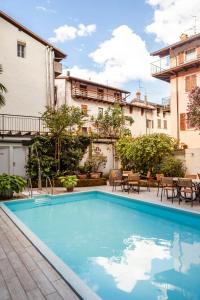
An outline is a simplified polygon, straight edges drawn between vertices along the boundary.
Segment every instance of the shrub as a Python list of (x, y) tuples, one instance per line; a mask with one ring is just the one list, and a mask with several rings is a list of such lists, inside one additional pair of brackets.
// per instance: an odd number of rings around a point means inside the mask
[(160, 165), (160, 172), (164, 174), (165, 176), (174, 177), (184, 177), (186, 171), (186, 167), (185, 169), (183, 162), (179, 159), (173, 158), (175, 157), (170, 156), (170, 157), (165, 158)]
[(11, 193), (11, 198), (13, 193), (14, 192), (19, 193), (23, 191), (23, 190), (26, 186), (26, 182), (22, 177), (15, 175), (2, 174), (1, 176), (0, 174), (0, 196), (3, 197), (4, 197), (5, 193), (7, 196), (7, 192), (10, 191)]

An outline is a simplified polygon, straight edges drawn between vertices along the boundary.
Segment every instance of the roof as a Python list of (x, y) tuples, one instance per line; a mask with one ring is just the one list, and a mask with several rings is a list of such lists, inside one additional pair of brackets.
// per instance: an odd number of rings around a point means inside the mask
[(195, 35), (193, 35), (185, 39), (170, 45), (163, 48), (159, 50), (155, 51), (151, 53), (152, 56), (156, 56), (159, 55), (161, 57), (165, 56), (169, 54), (170, 50), (176, 48), (185, 44), (191, 42), (195, 40), (200, 39), (200, 33), (199, 33)]
[(130, 92), (119, 88), (103, 84), (89, 80), (82, 79), (77, 77), (69, 76), (62, 76), (62, 75), (56, 78), (57, 79), (65, 79), (69, 81), (73, 80), (80, 81), (86, 84), (94, 85), (96, 86), (105, 88), (115, 90), (128, 94), (130, 94)]
[(9, 16), (7, 14), (0, 10), (0, 17), (4, 19), (5, 20), (18, 28), (22, 31), (24, 32), (44, 45), (48, 46), (53, 48), (55, 53), (55, 59), (60, 60), (65, 59), (67, 55), (63, 52), (57, 48), (55, 47), (50, 43), (33, 32), (21, 24), (16, 21), (16, 20)]
[(150, 102), (145, 103), (144, 101), (138, 101), (138, 100), (136, 101), (135, 99), (133, 100), (129, 103), (127, 103), (128, 105), (136, 107), (148, 109), (153, 110), (157, 109), (155, 108), (157, 107), (148, 103)]

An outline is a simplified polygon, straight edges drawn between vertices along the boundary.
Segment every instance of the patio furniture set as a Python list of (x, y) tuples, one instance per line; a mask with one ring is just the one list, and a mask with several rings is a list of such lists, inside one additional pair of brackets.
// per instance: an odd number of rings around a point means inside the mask
[(200, 174), (194, 175), (188, 175), (184, 178), (172, 177), (165, 177), (164, 174), (156, 174), (155, 178), (151, 176), (151, 172), (148, 172), (146, 176), (140, 176), (140, 173), (135, 173), (131, 171), (122, 171), (118, 169), (116, 170), (111, 170), (109, 180), (112, 187), (112, 191), (116, 191), (118, 185), (121, 187), (121, 191), (130, 193), (130, 191), (139, 193), (141, 188), (142, 187), (146, 187), (149, 192), (151, 186), (157, 186), (157, 197), (160, 193), (160, 197), (161, 201), (163, 200), (163, 196), (167, 196), (167, 199), (171, 199), (172, 204), (176, 198), (179, 204), (182, 201), (190, 202), (192, 207), (194, 201), (200, 201)]

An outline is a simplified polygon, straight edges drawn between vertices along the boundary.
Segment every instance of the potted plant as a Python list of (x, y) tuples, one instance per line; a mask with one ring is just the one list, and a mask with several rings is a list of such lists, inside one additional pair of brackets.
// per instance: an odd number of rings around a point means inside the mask
[(78, 181), (76, 176), (74, 175), (70, 175), (72, 176), (65, 176), (59, 177), (60, 180), (63, 185), (67, 190), (67, 192), (73, 192), (74, 187), (76, 186)]
[(89, 159), (88, 160), (85, 164), (86, 164), (89, 169), (90, 167), (91, 172), (90, 173), (90, 177), (94, 179), (100, 178), (100, 177), (102, 174), (103, 173), (99, 171), (100, 167), (104, 169), (107, 161), (107, 159), (104, 155), (100, 154), (98, 155), (91, 156), (93, 157)]
[(15, 192), (18, 193), (22, 192), (23, 190), (26, 186), (26, 180), (24, 180), (21, 176), (15, 175), (2, 174), (1, 176), (0, 174), (0, 199), (10, 199), (13, 197), (13, 193)]
[(88, 169), (86, 165), (82, 165), (84, 166), (79, 166), (78, 168), (78, 172), (77, 177), (80, 179), (86, 179), (87, 177)]

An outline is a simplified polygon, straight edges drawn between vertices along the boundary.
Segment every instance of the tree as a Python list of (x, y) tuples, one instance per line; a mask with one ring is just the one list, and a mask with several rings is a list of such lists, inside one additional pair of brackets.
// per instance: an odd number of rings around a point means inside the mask
[[(7, 91), (6, 87), (1, 83), (0, 84), (0, 107), (4, 105), (5, 105), (5, 99), (4, 95)], [(3, 70), (1, 64), (0, 67), (0, 74), (2, 74)]]
[(62, 142), (64, 138), (68, 135), (73, 135), (77, 130), (83, 123), (82, 118), (83, 120), (83, 116), (81, 111), (80, 108), (71, 106), (63, 105), (56, 110), (55, 109), (51, 107), (47, 107), (46, 111), (43, 113), (42, 118), (46, 125), (49, 129), (52, 137), (55, 141), (55, 158), (58, 162), (57, 166), (59, 172), (60, 169), (60, 159)]
[(117, 151), (120, 155), (123, 167), (129, 169), (133, 169), (138, 172), (145, 173), (150, 170), (152, 172), (157, 169), (164, 157), (165, 157), (171, 154), (175, 148), (177, 144), (176, 140), (168, 135), (164, 134), (160, 134), (154, 133), (156, 134), (143, 135), (134, 139), (125, 137), (119, 140), (117, 144)]
[(127, 127), (126, 125), (126, 121), (127, 121), (131, 124), (130, 125), (134, 122), (133, 121), (132, 117), (125, 116), (122, 108), (117, 104), (113, 105), (115, 106), (110, 107), (106, 110), (104, 114), (99, 114), (96, 119), (92, 118), (93, 123), (94, 121), (94, 127), (96, 127), (98, 134), (98, 136), (111, 139), (112, 146), (113, 160), (113, 167), (115, 167), (114, 163), (115, 159), (116, 151), (116, 140), (123, 136), (130, 136), (131, 132), (130, 131)]
[(104, 114), (100, 113), (95, 119), (93, 116), (92, 120), (94, 123), (94, 127), (96, 127), (99, 135), (103, 137), (107, 137), (116, 139), (121, 137), (122, 136), (126, 135), (130, 135), (130, 131), (127, 127), (126, 125), (126, 121), (129, 121), (132, 125), (133, 121), (132, 117), (125, 116), (123, 111), (121, 107), (117, 104), (111, 107), (110, 107), (106, 110)]
[(191, 92), (189, 95), (189, 102), (187, 108), (188, 115), (188, 119), (193, 127), (194, 127), (198, 130), (200, 130), (200, 87), (195, 87)]

